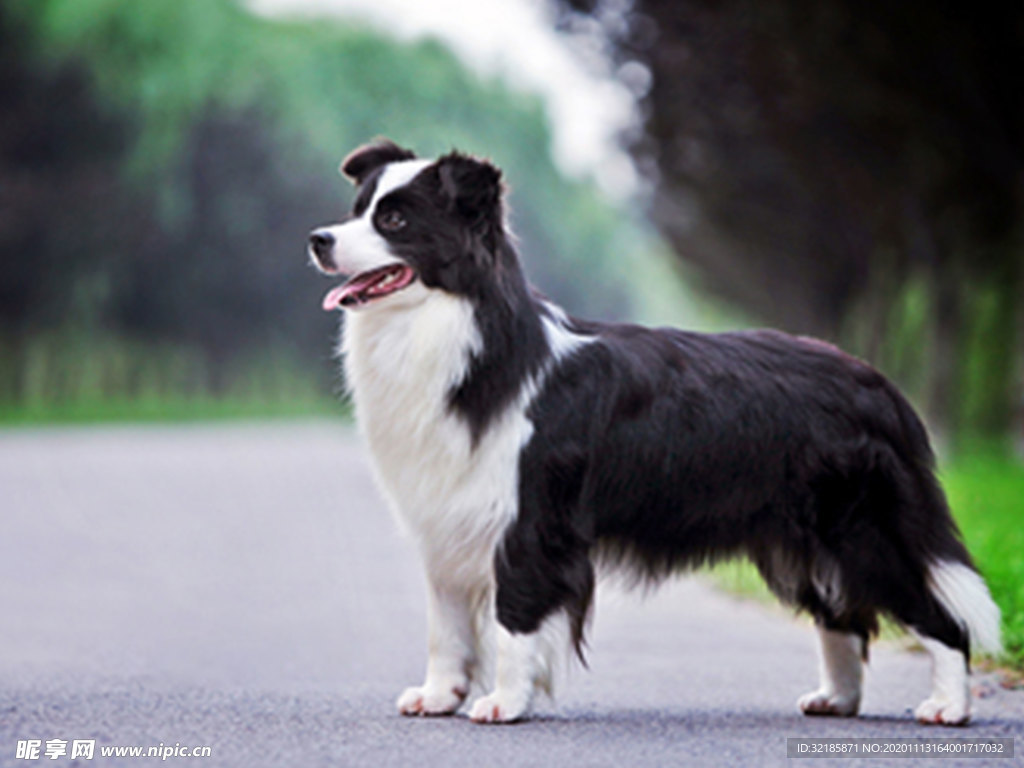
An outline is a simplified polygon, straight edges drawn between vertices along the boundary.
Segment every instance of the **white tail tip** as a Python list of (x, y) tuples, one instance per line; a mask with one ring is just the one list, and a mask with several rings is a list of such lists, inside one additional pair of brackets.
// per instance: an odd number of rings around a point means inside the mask
[(993, 600), (983, 579), (976, 571), (962, 563), (951, 561), (939, 561), (929, 568), (929, 583), (932, 592), (945, 609), (955, 618), (961, 620), (967, 628), (972, 651), (999, 655), (1002, 651), (1000, 624), (1000, 610)]

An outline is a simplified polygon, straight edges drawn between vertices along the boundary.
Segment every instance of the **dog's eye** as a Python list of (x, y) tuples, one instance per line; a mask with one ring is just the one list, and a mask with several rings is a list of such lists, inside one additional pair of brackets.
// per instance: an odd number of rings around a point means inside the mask
[(400, 212), (392, 209), (380, 213), (377, 217), (377, 224), (380, 229), (387, 232), (395, 232), (400, 230), (405, 227), (407, 222)]

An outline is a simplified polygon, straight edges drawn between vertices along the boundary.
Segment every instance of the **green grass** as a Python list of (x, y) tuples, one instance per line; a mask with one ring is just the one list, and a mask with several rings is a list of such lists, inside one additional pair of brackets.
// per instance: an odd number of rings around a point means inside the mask
[(709, 569), (712, 580), (721, 588), (736, 595), (764, 602), (773, 602), (775, 599), (767, 587), (754, 565), (744, 558), (725, 561), (718, 563)]
[(1003, 614), (1003, 634), (1006, 663), (1020, 670), (1024, 670), (1024, 465), (998, 455), (979, 450), (947, 466), (940, 475), (955, 516), (963, 532), (965, 541)]
[(147, 343), (102, 334), (38, 333), (18, 341), (0, 336), (0, 426), (117, 422), (155, 422), (348, 416), (349, 410), (310, 372), (310, 368), (286, 349), (268, 350), (258, 355), (216, 364), (196, 350), (182, 345)]
[(136, 398), (84, 400), (42, 404), (26, 407), (10, 404), (0, 404), (0, 428), (71, 424), (120, 423), (160, 423), (235, 420), (256, 420), (322, 417), (347, 419), (350, 411), (346, 405), (327, 397), (289, 401), (252, 399), (236, 397), (154, 395)]
[[(994, 452), (981, 449), (944, 467), (940, 477), (968, 548), (1002, 611), (1005, 654), (999, 661), (1007, 666), (1024, 672), (1024, 465)], [(754, 566), (745, 560), (720, 563), (710, 570), (713, 581), (724, 589), (739, 595), (765, 601), (774, 600)], [(883, 620), (882, 637), (899, 636), (898, 628)]]

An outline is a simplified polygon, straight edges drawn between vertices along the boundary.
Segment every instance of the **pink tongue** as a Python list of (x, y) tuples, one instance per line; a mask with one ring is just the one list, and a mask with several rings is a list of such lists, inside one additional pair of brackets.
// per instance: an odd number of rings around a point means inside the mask
[(344, 284), (333, 289), (324, 297), (322, 304), (323, 310), (330, 311), (340, 308), (342, 302), (347, 296), (360, 293), (381, 279), (382, 275), (381, 271), (371, 271), (361, 278), (357, 276)]
[(352, 288), (347, 285), (342, 285), (334, 288), (323, 298), (322, 307), (325, 311), (331, 311), (341, 308), (341, 302), (344, 297)]

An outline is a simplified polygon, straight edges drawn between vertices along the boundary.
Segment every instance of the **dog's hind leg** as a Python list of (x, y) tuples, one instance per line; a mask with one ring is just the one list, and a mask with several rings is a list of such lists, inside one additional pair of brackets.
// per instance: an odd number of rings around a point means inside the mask
[(474, 615), (484, 597), (464, 589), (458, 589), (432, 582), (428, 590), (428, 659), (426, 677), (423, 685), (408, 688), (398, 697), (397, 706), (402, 715), (445, 715), (455, 713), (468, 694), (472, 674), (477, 661), (476, 653), (477, 641), (474, 624)]
[(969, 655), (971, 648), (992, 653), (1000, 652), (999, 611), (980, 575), (966, 562), (948, 560), (931, 564), (928, 570), (927, 588), (914, 615), (904, 619), (932, 657), (932, 691), (929, 697), (916, 708), (915, 716), (921, 723), (963, 726), (970, 718)]
[(802, 696), (798, 701), (798, 708), (807, 715), (853, 716), (858, 714), (861, 697), (864, 640), (859, 634), (829, 629), (819, 622), (817, 626), (820, 643), (819, 647), (820, 661), (820, 685), (818, 689)]
[(950, 647), (938, 640), (915, 632), (922, 645), (929, 653), (932, 659), (932, 694), (915, 709), (915, 718), (923, 724), (963, 725), (967, 723), (970, 717), (970, 698), (968, 661), (963, 651)]
[(819, 688), (798, 698), (797, 706), (805, 715), (853, 716), (859, 713), (862, 682), (862, 660), (866, 658), (866, 643), (875, 621), (873, 613), (851, 612), (845, 607), (847, 598), (840, 566), (833, 555), (819, 546), (808, 566), (807, 560), (793, 554), (796, 548), (788, 550), (777, 546), (756, 548), (751, 557), (771, 590), (784, 602), (797, 605), (815, 616), (819, 643)]
[[(962, 616), (936, 594), (934, 585), (929, 585), (925, 579), (905, 578), (890, 582), (885, 597), (888, 603), (885, 607), (896, 619), (915, 634), (932, 658), (932, 694), (915, 709), (915, 716), (921, 723), (948, 725), (964, 725), (970, 718), (969, 672), (968, 663), (970, 648), (968, 629)], [(975, 572), (966, 565), (956, 565), (974, 578), (967, 583), (971, 597), (979, 600), (987, 595), (987, 591)]]

